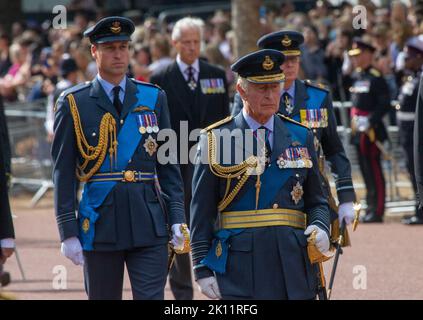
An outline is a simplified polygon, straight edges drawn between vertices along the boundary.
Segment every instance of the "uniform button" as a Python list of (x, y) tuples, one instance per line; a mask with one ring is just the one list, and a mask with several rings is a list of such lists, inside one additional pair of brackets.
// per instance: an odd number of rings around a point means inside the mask
[(273, 205), (273, 209), (277, 209), (278, 208), (278, 204), (276, 203), (274, 204)]
[(92, 135), (94, 138), (96, 136), (96, 132), (93, 132)]
[(122, 118), (120, 121), (120, 124), (123, 124), (124, 122), (124, 120)]
[(297, 173), (296, 176), (298, 178), (301, 176)]
[(313, 132), (316, 133), (318, 131), (315, 129), (313, 129)]
[(131, 159), (127, 162), (130, 163), (132, 162), (132, 159)]

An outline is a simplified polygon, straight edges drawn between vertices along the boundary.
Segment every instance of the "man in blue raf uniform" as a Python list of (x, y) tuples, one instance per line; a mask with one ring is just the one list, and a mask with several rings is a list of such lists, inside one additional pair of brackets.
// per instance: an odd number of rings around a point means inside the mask
[(352, 48), (348, 53), (356, 70), (353, 76), (353, 84), (350, 89), (351, 93), (351, 99), (353, 106), (351, 110), (352, 142), (356, 145), (358, 154), (360, 168), (366, 187), (366, 196), (367, 206), (366, 215), (362, 221), (366, 223), (375, 223), (382, 222), (384, 213), (385, 203), (385, 181), (381, 165), (382, 143), (388, 138), (386, 129), (382, 120), (385, 114), (389, 112), (390, 108), (390, 98), (388, 85), (379, 71), (372, 67), (373, 54), (375, 49), (371, 44), (369, 39), (363, 38), (355, 38), (353, 42)]
[[(414, 122), (416, 117), (415, 111), (418, 97), (419, 85), (423, 62), (423, 42), (417, 37), (411, 39), (407, 42), (404, 50), (406, 55), (405, 60), (405, 67), (409, 73), (407, 76), (405, 81), (401, 87), (398, 99), (400, 108), (396, 114), (399, 126), (400, 142), (404, 149), (406, 157), (407, 168), (409, 172), (414, 191), (417, 195), (417, 187), (414, 170), (413, 147), (414, 142), (413, 135)], [(401, 221), (407, 225), (412, 225), (423, 224), (423, 210), (417, 205), (413, 216), (406, 217)]]
[[(276, 115), (279, 105), (280, 87), (284, 77), (280, 69), (284, 56), (279, 51), (266, 49), (252, 53), (241, 58), (232, 66), (232, 70), (239, 74), (237, 89), (243, 101), (244, 109), (235, 117), (229, 117), (206, 128), (201, 136), (193, 180), (193, 196), (191, 204), (192, 251), (195, 277), (201, 291), (211, 298), (236, 299), (314, 299), (317, 291), (316, 273), (307, 256), (307, 236), (313, 234), (316, 238), (316, 246), (321, 253), (329, 250), (329, 231), (330, 219), (327, 201), (322, 190), (312, 132), (289, 118)], [(232, 134), (234, 139), (225, 140), (224, 132)]]
[[(324, 191), (329, 201), (332, 225), (331, 232), (331, 239), (336, 240), (339, 235), (339, 222), (344, 220), (347, 225), (354, 220), (355, 214), (353, 203), (356, 199), (351, 174), (351, 166), (337, 132), (337, 125), (330, 93), (324, 88), (309, 81), (298, 80), (301, 53), (300, 46), (304, 40), (303, 35), (297, 31), (283, 30), (265, 35), (258, 40), (257, 45), (261, 48), (278, 50), (284, 54), (285, 58), (282, 68), (285, 75), (285, 81), (280, 98), (279, 112), (309, 127), (314, 132), (314, 144), (317, 154)], [(339, 204), (339, 208), (331, 194), (330, 187), (324, 171), (325, 165), (325, 160), (329, 162), (332, 173), (334, 177)], [(242, 102), (239, 95), (235, 95), (233, 115), (237, 114), (242, 107)], [(349, 244), (348, 235), (346, 231), (344, 245)]]
[[(184, 200), (180, 173), (177, 165), (159, 163), (157, 157), (158, 142), (157, 135), (160, 129), (170, 128), (166, 96), (162, 90), (155, 86), (130, 79), (126, 75), (129, 62), (129, 40), (135, 28), (131, 20), (120, 17), (106, 17), (84, 33), (92, 41), (91, 52), (99, 71), (95, 80), (67, 89), (58, 100), (56, 106), (52, 152), (54, 164), (55, 202), (56, 216), (62, 243), (62, 253), (76, 264), (84, 265), (85, 284), (89, 299), (121, 299), (125, 263), (129, 274), (134, 299), (163, 299), (167, 272), (168, 256), (168, 223), (173, 231), (172, 243), (177, 250), (186, 249), (188, 231), (184, 222)], [(79, 182), (85, 182), (82, 198), (77, 207), (77, 193)], [(166, 199), (167, 211), (163, 203), (162, 192)]]

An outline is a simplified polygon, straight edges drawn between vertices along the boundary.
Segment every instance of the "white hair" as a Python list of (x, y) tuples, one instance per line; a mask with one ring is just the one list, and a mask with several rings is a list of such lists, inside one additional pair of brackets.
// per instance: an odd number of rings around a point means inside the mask
[(247, 91), (248, 83), (249, 83), (248, 80), (242, 77), (238, 76), (238, 78), (237, 82), (244, 91)]
[(174, 26), (171, 37), (173, 41), (181, 40), (180, 39), (182, 34), (182, 30), (189, 29), (197, 29), (200, 35), (200, 39), (202, 39), (203, 35), (203, 30), (204, 24), (203, 20), (202, 20), (198, 18), (186, 17), (177, 21), (175, 25)]

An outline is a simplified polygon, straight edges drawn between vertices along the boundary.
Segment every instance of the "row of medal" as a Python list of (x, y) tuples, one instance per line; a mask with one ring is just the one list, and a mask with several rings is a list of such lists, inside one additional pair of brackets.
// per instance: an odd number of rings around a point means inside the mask
[(200, 79), (200, 83), (202, 92), (204, 94), (208, 94), (225, 93), (225, 87), (224, 82), (222, 78), (212, 78), (208, 79)]
[(318, 128), (327, 127), (328, 125), (328, 115), (326, 107), (321, 109), (301, 109), (300, 112), (301, 123), (309, 128)]
[(158, 123), (156, 115), (154, 112), (144, 112), (146, 113), (138, 114), (137, 117), (137, 122), (140, 134), (151, 133), (158, 133), (159, 131)]
[(277, 163), (280, 169), (289, 168), (311, 168), (313, 165), (311, 158), (306, 147), (289, 147), (278, 157)]

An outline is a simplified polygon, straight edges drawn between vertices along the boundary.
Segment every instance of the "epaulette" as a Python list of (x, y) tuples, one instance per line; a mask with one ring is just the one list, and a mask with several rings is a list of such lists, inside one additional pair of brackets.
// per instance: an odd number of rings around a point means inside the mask
[(63, 101), (66, 97), (67, 95), (76, 93), (82, 90), (91, 86), (91, 81), (87, 81), (82, 83), (81, 83), (74, 86), (63, 91), (59, 96), (57, 100), (53, 109), (54, 112), (56, 112), (58, 103)]
[(233, 118), (233, 116), (231, 115), (221, 120), (216, 122), (201, 130), (201, 133), (204, 133), (211, 130), (216, 128), (226, 123), (230, 122)]
[(315, 83), (310, 80), (306, 79), (308, 80), (304, 80), (304, 83), (309, 86), (325, 91), (329, 92), (329, 89), (324, 85), (320, 83)]
[(145, 82), (139, 80), (133, 79), (135, 78), (130, 78), (134, 83), (139, 84), (151, 86), (155, 87), (162, 91), (163, 90), (159, 85), (151, 83)]
[(299, 122), (280, 113), (277, 113), (278, 116), (282, 119), (290, 122), (301, 126), (307, 129), (310, 129), (307, 126)]
[(380, 77), (381, 75), (380, 71), (379, 71), (376, 69), (372, 67), (369, 71), (370, 73), (371, 74), (376, 77)]

